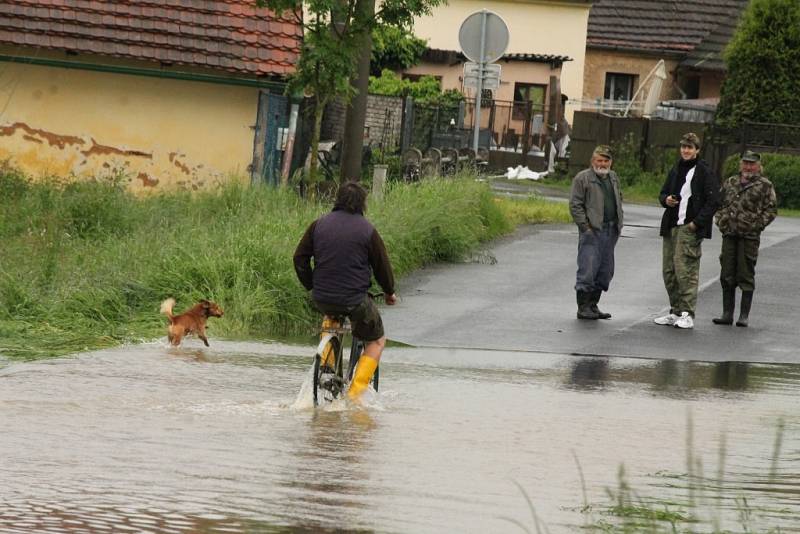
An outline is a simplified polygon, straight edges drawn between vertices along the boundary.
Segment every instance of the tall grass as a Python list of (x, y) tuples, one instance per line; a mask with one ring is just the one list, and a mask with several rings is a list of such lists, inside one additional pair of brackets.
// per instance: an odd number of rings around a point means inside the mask
[[(213, 335), (232, 338), (258, 338), (310, 332), (316, 320), (305, 290), (296, 280), (291, 260), (295, 245), (310, 222), (331, 207), (328, 201), (309, 202), (288, 191), (243, 185), (234, 181), (218, 189), (198, 193), (176, 192), (136, 198), (115, 180), (70, 184), (47, 181), (35, 183), (9, 168), (0, 174), (0, 353), (13, 358), (45, 357), (163, 336), (165, 319), (157, 314), (160, 301), (175, 296), (180, 310), (203, 297), (218, 301), (226, 315), (210, 324)], [(367, 215), (381, 232), (398, 277), (428, 262), (457, 260), (478, 243), (512, 230), (514, 224), (486, 186), (467, 176), (459, 179), (391, 185), (383, 201), (370, 201)]]

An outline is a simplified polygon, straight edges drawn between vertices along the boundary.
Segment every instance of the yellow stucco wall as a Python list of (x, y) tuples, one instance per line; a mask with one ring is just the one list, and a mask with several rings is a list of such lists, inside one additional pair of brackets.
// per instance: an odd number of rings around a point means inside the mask
[[(599, 49), (588, 49), (586, 55), (586, 62), (584, 72), (583, 96), (584, 100), (591, 100), (602, 99), (604, 95), (605, 80), (607, 72), (626, 74), (632, 74), (638, 76), (634, 92), (639, 88), (639, 84), (644, 81), (647, 76), (661, 58), (655, 55), (650, 57), (646, 56)], [(680, 92), (674, 87), (675, 72), (678, 64), (677, 60), (664, 58), (667, 72), (667, 79), (663, 82), (660, 100), (668, 100), (681, 98)]]
[(434, 8), (432, 15), (416, 19), (414, 29), (416, 36), (427, 39), (429, 48), (460, 51), (458, 36), (460, 25), (471, 14), (485, 8), (497, 14), (504, 19), (509, 29), (509, 44), (507, 53), (549, 54), (569, 57), (573, 60), (563, 64), (561, 79), (561, 92), (572, 98), (578, 98), (583, 94), (584, 66), (588, 17), (590, 5), (584, 2), (539, 1), (533, 0), (480, 2), (475, 0), (450, 0), (447, 4)]
[(236, 175), (245, 176), (253, 154), (253, 126), (256, 121), (258, 89), (206, 83), (2, 62), (0, 72), (0, 159), (10, 159), (11, 163), (34, 177), (46, 175), (88, 177), (109, 175), (121, 171), (131, 178), (131, 188), (199, 188)]

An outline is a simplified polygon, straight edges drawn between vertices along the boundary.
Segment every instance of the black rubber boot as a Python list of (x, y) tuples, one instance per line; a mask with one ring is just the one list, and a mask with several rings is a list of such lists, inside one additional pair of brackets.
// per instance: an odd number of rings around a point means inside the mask
[(600, 317), (591, 308), (591, 293), (578, 290), (576, 293), (576, 298), (578, 307), (577, 316), (578, 319), (596, 320)]
[(749, 314), (752, 302), (753, 295), (753, 291), (742, 291), (740, 303), (740, 314), (738, 319), (736, 322), (736, 326), (741, 327), (748, 327)]
[(723, 312), (721, 317), (712, 319), (712, 323), (720, 325), (729, 325), (733, 324), (733, 316), (735, 304), (735, 287), (723, 287), (722, 295), (723, 299)]
[(592, 311), (598, 315), (598, 319), (611, 319), (611, 314), (603, 312), (598, 308), (598, 303), (600, 299), (602, 294), (602, 290), (596, 290), (590, 294), (590, 306)]

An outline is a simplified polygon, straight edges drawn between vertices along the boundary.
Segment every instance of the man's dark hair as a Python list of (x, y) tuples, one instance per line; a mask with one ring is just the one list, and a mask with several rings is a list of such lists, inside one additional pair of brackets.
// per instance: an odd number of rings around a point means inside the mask
[(339, 186), (334, 205), (334, 210), (343, 210), (352, 213), (358, 213), (363, 214), (366, 206), (367, 191), (360, 184), (353, 182), (345, 182)]

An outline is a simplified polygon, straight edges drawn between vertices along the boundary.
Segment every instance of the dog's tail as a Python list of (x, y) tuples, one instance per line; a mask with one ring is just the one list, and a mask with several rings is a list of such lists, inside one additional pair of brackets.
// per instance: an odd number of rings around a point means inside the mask
[(160, 313), (165, 314), (172, 322), (173, 318), (173, 314), (172, 311), (174, 306), (176, 302), (174, 298), (168, 298), (161, 303), (160, 309)]

